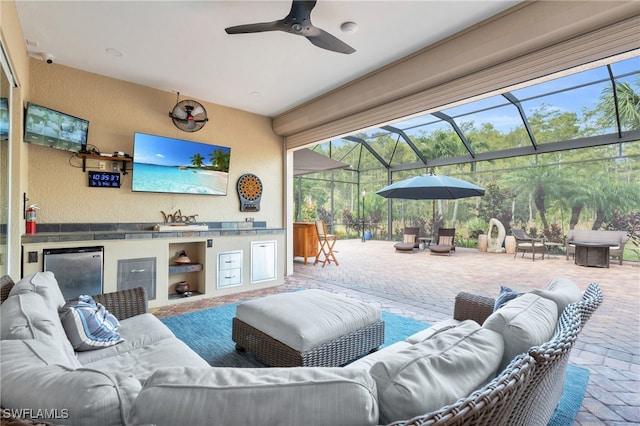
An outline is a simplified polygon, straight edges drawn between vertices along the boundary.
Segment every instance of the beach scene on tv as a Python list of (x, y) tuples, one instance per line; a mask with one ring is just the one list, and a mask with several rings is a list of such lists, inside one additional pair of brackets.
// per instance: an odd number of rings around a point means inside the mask
[(229, 175), (230, 148), (226, 147), (159, 136), (137, 133), (134, 137), (134, 145), (132, 191), (219, 195), (226, 195)]

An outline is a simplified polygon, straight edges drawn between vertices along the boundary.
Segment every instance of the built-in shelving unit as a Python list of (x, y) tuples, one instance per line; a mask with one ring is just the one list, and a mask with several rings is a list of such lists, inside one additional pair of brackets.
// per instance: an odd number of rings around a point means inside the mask
[[(185, 298), (185, 294), (178, 294), (175, 289), (177, 283), (184, 281), (188, 282), (190, 286), (190, 293), (192, 297), (206, 294), (205, 275), (204, 276), (205, 243), (201, 242), (183, 242), (179, 243), (173, 243), (169, 244), (169, 253), (170, 263), (168, 267), (169, 282), (168, 297), (171, 300)], [(174, 262), (178, 255), (182, 251), (186, 252), (192, 263), (184, 264), (176, 264)]]

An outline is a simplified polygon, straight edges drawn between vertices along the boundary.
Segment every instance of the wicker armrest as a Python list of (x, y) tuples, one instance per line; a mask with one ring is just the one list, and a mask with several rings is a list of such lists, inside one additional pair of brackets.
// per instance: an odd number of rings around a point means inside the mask
[(7, 275), (3, 275), (5, 276), (0, 277), (0, 303), (4, 302), (7, 299), (10, 292), (14, 285), (14, 283), (11, 277)]
[(493, 313), (494, 306), (495, 302), (493, 298), (473, 294), (465, 292), (460, 292), (456, 297), (453, 318), (460, 321), (471, 319), (482, 325), (486, 318)]
[(97, 295), (92, 296), (95, 301), (104, 305), (107, 310), (114, 315), (117, 319), (121, 320), (148, 312), (148, 298), (146, 289), (142, 287), (124, 290), (115, 292)]

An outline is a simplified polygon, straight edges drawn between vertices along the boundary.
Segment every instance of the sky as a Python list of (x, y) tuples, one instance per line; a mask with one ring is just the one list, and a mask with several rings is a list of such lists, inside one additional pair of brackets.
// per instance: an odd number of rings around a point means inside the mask
[(210, 156), (216, 149), (222, 149), (225, 153), (230, 152), (230, 148), (221, 146), (172, 138), (141, 133), (135, 133), (134, 140), (134, 162), (167, 166), (192, 166), (191, 158), (195, 154), (200, 154), (203, 158), (203, 164), (210, 165)]

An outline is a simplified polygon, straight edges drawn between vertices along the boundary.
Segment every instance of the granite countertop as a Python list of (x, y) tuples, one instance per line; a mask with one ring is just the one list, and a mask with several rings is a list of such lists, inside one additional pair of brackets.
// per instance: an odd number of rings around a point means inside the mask
[(172, 238), (182, 238), (228, 236), (264, 235), (285, 233), (285, 228), (268, 228), (265, 222), (207, 222), (208, 230), (177, 230), (181, 227), (176, 226), (176, 231), (157, 231), (153, 229), (156, 224), (142, 223), (112, 224), (37, 224), (37, 234), (24, 234), (21, 238), (23, 244), (47, 242), (59, 242), (105, 240), (133, 239)]

